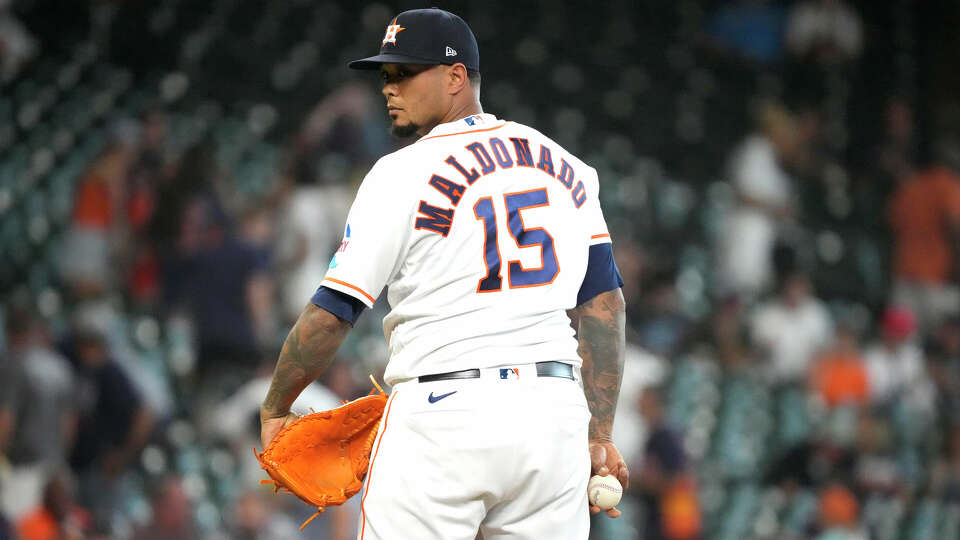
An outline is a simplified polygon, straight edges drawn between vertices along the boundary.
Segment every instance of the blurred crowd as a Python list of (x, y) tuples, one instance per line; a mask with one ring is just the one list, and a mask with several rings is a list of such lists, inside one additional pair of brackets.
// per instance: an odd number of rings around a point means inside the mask
[[(916, 95), (900, 86), (882, 90), (868, 138), (847, 118), (854, 79), (873, 43), (859, 10), (842, 0), (678, 2), (685, 49), (670, 49), (665, 69), (685, 71), (673, 142), (650, 150), (613, 128), (592, 140), (579, 110), (539, 111), (520, 102), (517, 90), (485, 76), (483, 99), (489, 113), (531, 123), (596, 165), (628, 306), (628, 349), (614, 438), (633, 472), (620, 520), (595, 519), (592, 538), (642, 539), (813, 538), (823, 539), (944, 538), (960, 530), (960, 121), (948, 114), (921, 129)], [(0, 371), (0, 539), (111, 538), (354, 538), (359, 500), (330, 510), (299, 534), (296, 527), (313, 512), (293, 497), (273, 494), (250, 451), (259, 441), (258, 411), (285, 333), (315, 290), (338, 243), (352, 195), (374, 160), (405, 143), (390, 139), (375, 81), (338, 81), (286, 121), (283, 103), (258, 104), (233, 115), (232, 104), (184, 88), (204, 79), (200, 70), (161, 79), (158, 91), (135, 108), (102, 118), (95, 150), (68, 179), (69, 212), (47, 259), (32, 261), (28, 276), (48, 263), (51, 284), (35, 287), (28, 277), (3, 289)], [(388, 358), (379, 323), (387, 308), (382, 303), (362, 317), (328, 373), (295, 402), (295, 411), (323, 410), (368, 392), (368, 372), (379, 377)], [(27, 79), (43, 48), (0, 0), (0, 80), (12, 90)], [(648, 129), (640, 115), (649, 76), (625, 69), (619, 94), (602, 98), (612, 126), (636, 118), (635, 130)], [(730, 140), (709, 141), (711, 107), (737, 118)], [(392, 10), (378, 4), (364, 8), (365, 33), (375, 37)], [(581, 72), (568, 65), (553, 74), (557, 91), (576, 93)], [(525, 40), (516, 48), (516, 60), (537, 69), (537, 41)], [(497, 34), (466, 14), (483, 46)], [(698, 149), (723, 149), (715, 168)], [(611, 20), (609, 37), (597, 47), (615, 47), (618, 26)], [(729, 91), (744, 79), (754, 82), (745, 96)], [(297, 45), (289, 61), (318, 56)], [(275, 87), (288, 84), (273, 70)], [(13, 215), (3, 203), (0, 220)]]
[[(265, 395), (279, 345), (314, 290), (339, 239), (351, 197), (364, 172), (391, 144), (382, 121), (371, 123), (373, 89), (348, 85), (323, 99), (286, 143), (286, 162), (272, 172), (264, 191), (238, 195), (230, 171), (218, 160), (216, 143), (208, 136), (175, 153), (169, 144), (167, 112), (151, 106), (138, 118), (122, 118), (109, 125), (105, 144), (75, 181), (71, 217), (58, 248), (57, 278), (59, 325), (44, 317), (34, 298), (15, 290), (4, 306), (5, 337), (0, 396), (0, 444), (5, 466), (0, 478), (5, 539), (17, 531), (22, 539), (109, 537), (156, 538), (292, 538), (297, 520), (279, 511), (291, 501), (274, 497), (258, 484), (259, 469), (248, 450), (259, 442), (259, 405)], [(383, 371), (385, 345), (378, 348), (368, 364), (352, 362), (349, 343), (341, 362), (297, 400), (296, 411), (325, 410), (367, 391), (364, 370)], [(355, 508), (330, 512), (325, 526), (313, 527), (313, 538), (346, 538), (353, 535)], [(214, 514), (196, 524), (197, 496), (221, 488), (225, 508), (207, 507)], [(163, 342), (159, 369), (147, 368), (144, 349), (156, 348), (161, 333)], [(203, 459), (194, 474), (185, 474), (172, 460)], [(201, 473), (212, 467), (227, 486), (208, 486)], [(191, 454), (219, 447), (213, 456)]]

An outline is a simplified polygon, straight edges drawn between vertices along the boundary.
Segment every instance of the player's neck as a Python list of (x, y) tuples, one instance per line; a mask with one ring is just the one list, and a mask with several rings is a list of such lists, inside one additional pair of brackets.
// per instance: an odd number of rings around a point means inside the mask
[(438, 125), (456, 121), (469, 116), (483, 113), (482, 107), (478, 101), (475, 100), (461, 105), (452, 107), (437, 124), (426, 129), (421, 135), (428, 133), (431, 130)]

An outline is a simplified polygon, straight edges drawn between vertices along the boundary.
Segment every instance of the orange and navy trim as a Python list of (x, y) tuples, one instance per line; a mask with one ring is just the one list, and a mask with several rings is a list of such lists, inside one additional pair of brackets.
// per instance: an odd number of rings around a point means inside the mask
[(360, 293), (372, 303), (376, 303), (376, 299), (359, 287), (344, 281), (329, 277), (325, 277), (323, 281), (329, 281), (336, 284), (347, 287)]

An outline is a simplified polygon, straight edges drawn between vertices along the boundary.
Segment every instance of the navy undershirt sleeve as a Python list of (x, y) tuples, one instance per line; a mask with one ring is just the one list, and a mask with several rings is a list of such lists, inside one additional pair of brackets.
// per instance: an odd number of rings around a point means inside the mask
[(311, 299), (312, 303), (338, 317), (349, 322), (352, 326), (366, 307), (362, 301), (347, 294), (321, 285)]
[(603, 243), (590, 246), (588, 264), (584, 279), (578, 293), (577, 302), (578, 306), (590, 300), (599, 294), (621, 287), (623, 283), (622, 278), (614, 260), (612, 247), (612, 243)]

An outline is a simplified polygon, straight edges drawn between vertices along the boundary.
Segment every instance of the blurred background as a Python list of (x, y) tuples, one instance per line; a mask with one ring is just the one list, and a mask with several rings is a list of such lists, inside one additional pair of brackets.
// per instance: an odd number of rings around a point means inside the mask
[[(433, 2), (464, 17), (476, 32), (481, 52), (485, 111), (534, 126), (597, 168), (628, 305), (628, 351), (614, 437), (633, 471), (620, 520), (594, 519), (595, 539), (960, 539), (960, 209), (960, 5), (947, 0), (679, 0), (667, 2), (610, 1), (600, 3), (512, 2)], [(297, 0), (0, 0), (0, 417), (0, 539), (132, 538), (353, 539), (360, 498), (295, 531), (313, 511), (290, 495), (274, 496), (251, 452), (260, 443), (257, 412), (285, 333), (318, 284), (340, 237), (349, 202), (370, 164), (402, 143), (391, 139), (376, 76), (346, 70), (346, 61), (375, 53), (393, 14), (428, 4)], [(361, 318), (330, 370), (296, 404), (321, 410), (368, 392), (367, 373), (381, 374), (387, 355), (380, 326), (384, 302)]]

